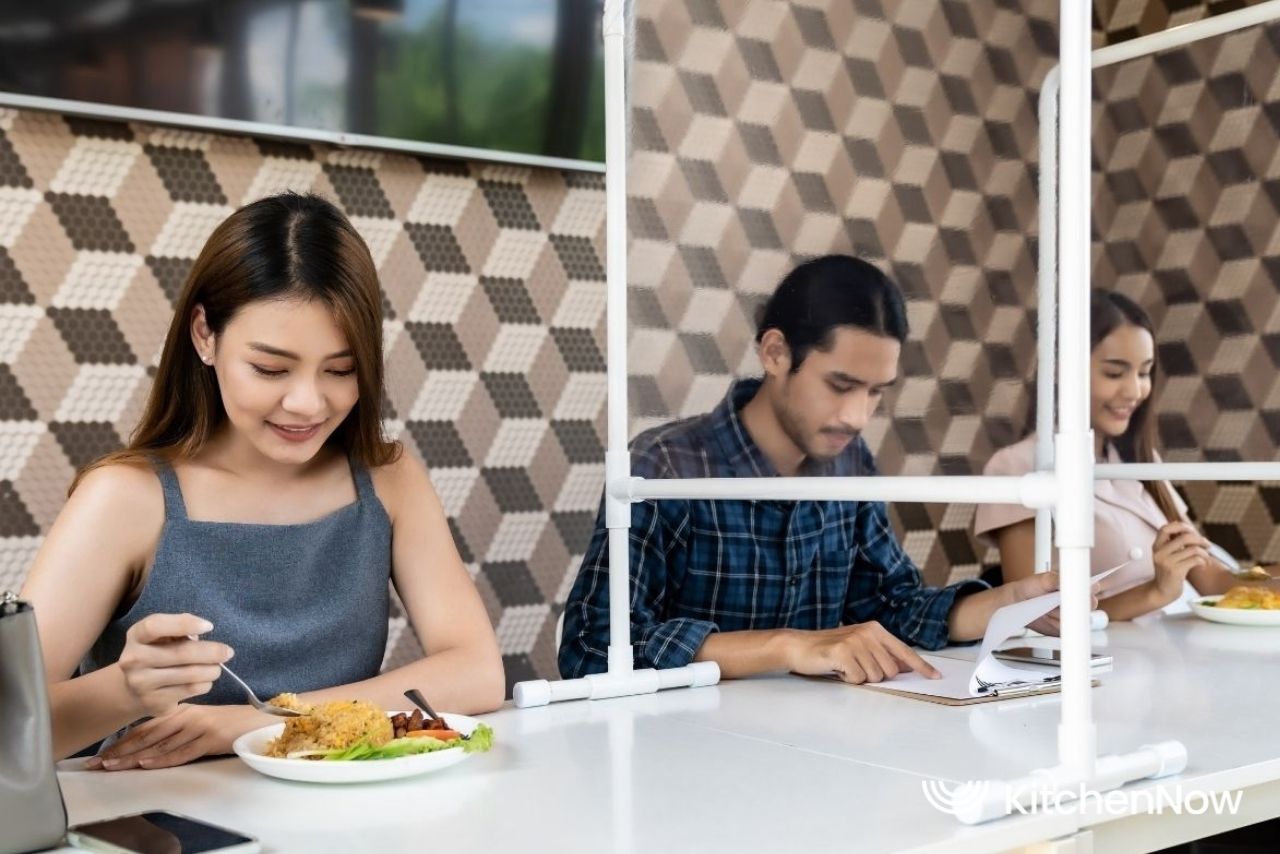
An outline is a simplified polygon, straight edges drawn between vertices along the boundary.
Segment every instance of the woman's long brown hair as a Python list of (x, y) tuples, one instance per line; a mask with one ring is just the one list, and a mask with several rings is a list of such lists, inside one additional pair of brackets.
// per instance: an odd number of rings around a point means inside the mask
[[(1126, 325), (1136, 326), (1147, 331), (1155, 342), (1155, 333), (1149, 316), (1137, 303), (1121, 293), (1095, 290), (1091, 293), (1090, 308), (1090, 338), (1092, 351), (1112, 332)], [(1107, 440), (1116, 450), (1121, 460), (1128, 463), (1148, 463), (1156, 461), (1155, 447), (1156, 441), (1155, 419), (1152, 414), (1158, 364), (1156, 359), (1151, 368), (1151, 393), (1134, 410), (1127, 429), (1121, 436)], [(1146, 490), (1157, 504), (1168, 521), (1178, 521), (1182, 518), (1165, 481), (1143, 481)]]
[(217, 336), (244, 306), (263, 300), (314, 300), (326, 304), (354, 354), (358, 393), (357, 403), (328, 441), (366, 469), (393, 462), (401, 452), (399, 443), (386, 440), (381, 423), (384, 388), (381, 299), (376, 268), (367, 246), (344, 215), (331, 203), (319, 196), (288, 193), (264, 198), (240, 208), (215, 228), (194, 264), (180, 294), (143, 415), (125, 447), (96, 460), (79, 471), (70, 488), (69, 495), (90, 470), (113, 463), (146, 464), (155, 457), (171, 460), (191, 458), (203, 448), (226, 418), (214, 371), (199, 359), (189, 332), (197, 305), (203, 307), (209, 328)]

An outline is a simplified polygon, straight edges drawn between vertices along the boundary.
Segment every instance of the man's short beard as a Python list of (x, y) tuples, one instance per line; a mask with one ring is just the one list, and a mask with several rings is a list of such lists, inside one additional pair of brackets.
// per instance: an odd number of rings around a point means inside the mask
[[(843, 449), (830, 453), (815, 451), (806, 438), (803, 426), (800, 421), (786, 404), (787, 390), (784, 386), (772, 404), (771, 408), (778, 423), (784, 433), (796, 448), (800, 449), (806, 458), (821, 463), (825, 463), (835, 459), (845, 450)], [(858, 434), (855, 430), (850, 433), (851, 439), (856, 438)]]
[[(795, 447), (799, 449), (808, 459), (812, 459), (822, 462), (833, 459), (835, 455), (822, 455), (814, 452), (806, 438), (803, 427), (799, 420), (786, 405), (784, 400), (775, 401), (773, 408), (774, 414), (782, 430)], [(781, 397), (785, 397), (785, 391)]]

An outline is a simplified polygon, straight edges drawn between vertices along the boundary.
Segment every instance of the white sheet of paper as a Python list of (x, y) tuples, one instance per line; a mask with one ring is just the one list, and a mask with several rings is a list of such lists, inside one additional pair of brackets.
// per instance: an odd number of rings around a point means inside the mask
[(911, 671), (901, 674), (886, 682), (865, 684), (867, 688), (901, 690), (932, 696), (960, 699), (971, 697), (969, 686), (973, 671), (972, 661), (947, 658), (925, 654), (922, 658), (943, 674), (941, 679), (930, 679)]
[[(976, 662), (925, 655), (921, 656), (944, 675), (939, 679), (930, 679), (911, 671), (884, 682), (865, 685), (871, 688), (886, 688), (955, 699), (983, 696), (978, 677), (988, 683), (1045, 683), (1057, 681), (1057, 674), (1051, 671), (1012, 667), (994, 658), (992, 653), (1013, 635), (1060, 604), (1060, 591), (1054, 591), (1034, 598), (1004, 606), (993, 613), (986, 630)], [(1127, 562), (1092, 577), (1092, 584), (1100, 581), (1125, 566)]]

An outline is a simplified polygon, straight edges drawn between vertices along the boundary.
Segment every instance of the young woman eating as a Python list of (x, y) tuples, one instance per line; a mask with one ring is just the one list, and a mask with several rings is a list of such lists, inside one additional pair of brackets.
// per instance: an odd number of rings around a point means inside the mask
[[(1207, 553), (1208, 542), (1188, 519), (1185, 505), (1168, 482), (1096, 481), (1092, 572), (1097, 573), (1128, 560), (1130, 548), (1140, 547), (1144, 554), (1099, 584), (1099, 606), (1113, 620), (1126, 620), (1163, 608), (1181, 597), (1186, 580), (1202, 595), (1222, 593), (1239, 583), (1230, 571)], [(1157, 462), (1151, 394), (1156, 374), (1156, 356), (1152, 324), (1142, 308), (1122, 294), (1094, 291), (1090, 302), (1091, 342), (1091, 423), (1098, 462)], [(975, 534), (994, 542), (999, 551), (1004, 582), (1031, 576), (1034, 571), (1034, 510), (1008, 505), (980, 505), (975, 516)], [(983, 473), (993, 475), (1020, 475), (1034, 470), (1034, 434), (994, 454)]]
[[(382, 434), (383, 373), (381, 300), (375, 266), (363, 240), (336, 207), (319, 197), (285, 194), (241, 207), (215, 229), (190, 272), (177, 304), (144, 413), (127, 446), (82, 469), (36, 558), (23, 592), (38, 614), (59, 755), (73, 754), (129, 727), (89, 762), (95, 769), (160, 768), (228, 751), (235, 737), (276, 720), (253, 709), (218, 665), (229, 660), (260, 698), (296, 691), (306, 700), (352, 698), (400, 708), (403, 690), (418, 687), (437, 708), (475, 714), (499, 707), (505, 690), (500, 652), (482, 601), (454, 546), (441, 505), (422, 465)], [(393, 584), (426, 651), (423, 659), (381, 674)]]

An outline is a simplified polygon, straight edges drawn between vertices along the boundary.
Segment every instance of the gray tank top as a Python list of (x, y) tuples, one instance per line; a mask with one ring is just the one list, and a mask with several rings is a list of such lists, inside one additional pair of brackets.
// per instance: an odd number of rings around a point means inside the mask
[[(128, 629), (150, 613), (192, 613), (210, 620), (215, 629), (204, 637), (230, 644), (236, 652), (229, 665), (265, 700), (281, 692), (304, 692), (367, 679), (378, 674), (384, 655), (388, 631), (391, 521), (374, 491), (368, 471), (352, 462), (357, 500), (313, 522), (280, 525), (189, 520), (176, 473), (166, 462), (153, 462), (164, 492), (165, 520), (150, 573), (138, 598), (128, 609), (114, 617), (84, 661), (80, 672), (88, 672), (118, 661)], [(216, 681), (210, 693), (187, 701), (202, 704), (244, 704), (244, 693), (226, 676)]]

